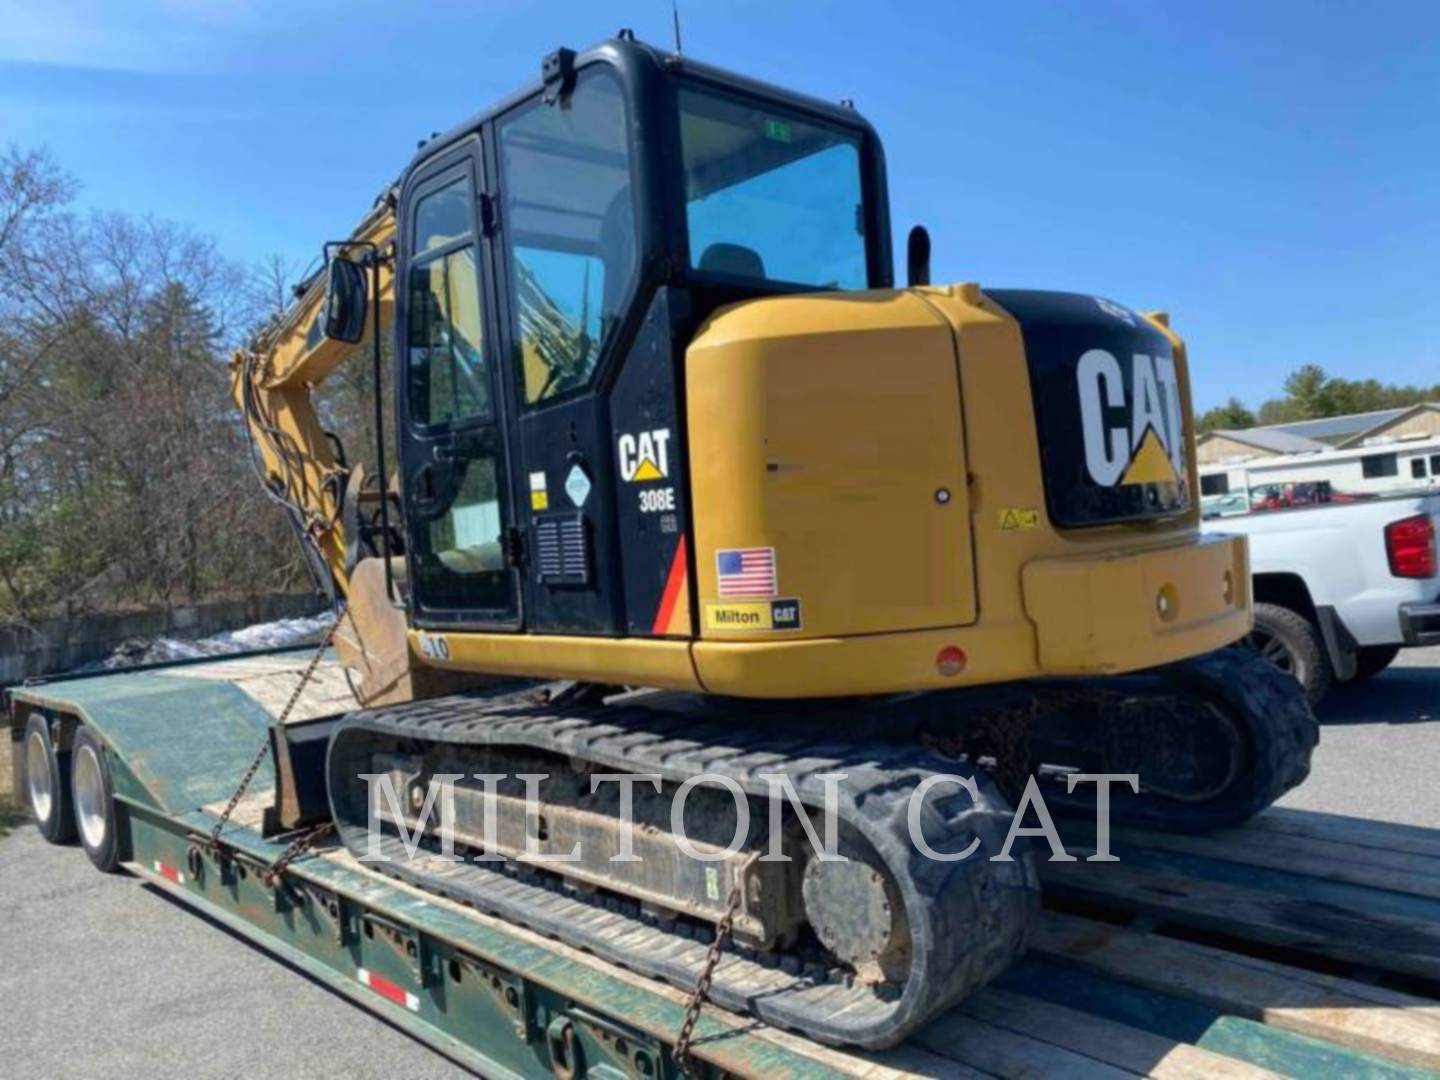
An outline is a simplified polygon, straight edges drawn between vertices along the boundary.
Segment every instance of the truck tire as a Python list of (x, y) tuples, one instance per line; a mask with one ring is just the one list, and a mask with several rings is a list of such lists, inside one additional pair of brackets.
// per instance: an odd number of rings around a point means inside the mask
[(1326, 655), (1318, 627), (1302, 614), (1277, 604), (1255, 603), (1254, 608), (1254, 629), (1244, 642), (1276, 667), (1294, 677), (1300, 684), (1309, 703), (1314, 707), (1326, 696), (1333, 679), (1333, 671)]
[(52, 844), (66, 843), (75, 837), (75, 829), (72, 798), (69, 781), (69, 754), (58, 752), (53, 743), (49, 719), (41, 713), (33, 713), (26, 726), (24, 743), (25, 763), (25, 797), (30, 813), (43, 837)]
[(71, 759), (71, 784), (76, 830), (81, 844), (93, 865), (102, 872), (114, 873), (120, 865), (120, 846), (118, 840), (113, 785), (105, 747), (90, 728), (82, 726), (76, 733)]
[(1356, 652), (1356, 670), (1350, 681), (1359, 681), (1371, 678), (1383, 671), (1394, 661), (1400, 650), (1399, 645), (1381, 645), (1379, 646), (1360, 646)]

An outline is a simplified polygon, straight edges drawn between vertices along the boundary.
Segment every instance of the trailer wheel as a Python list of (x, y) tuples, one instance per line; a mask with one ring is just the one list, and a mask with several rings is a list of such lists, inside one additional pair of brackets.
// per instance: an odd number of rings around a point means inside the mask
[(82, 846), (94, 866), (104, 873), (114, 872), (120, 865), (113, 785), (104, 746), (89, 728), (82, 726), (76, 733), (72, 755), (71, 780), (76, 829)]
[(69, 782), (70, 754), (58, 752), (55, 747), (48, 718), (38, 712), (30, 716), (26, 727), (24, 744), (25, 764), (25, 795), (30, 812), (42, 836), (50, 843), (59, 844), (72, 840), (75, 835), (73, 806)]
[(1386, 669), (1398, 655), (1401, 647), (1394, 645), (1384, 645), (1380, 646), (1363, 646), (1358, 649), (1356, 655), (1356, 670), (1351, 681), (1361, 681), (1377, 675)]
[(1273, 665), (1296, 679), (1300, 684), (1310, 704), (1314, 706), (1324, 698), (1332, 682), (1333, 673), (1325, 653), (1318, 628), (1302, 614), (1281, 605), (1257, 602), (1254, 606), (1254, 629), (1243, 643), (1257, 651)]

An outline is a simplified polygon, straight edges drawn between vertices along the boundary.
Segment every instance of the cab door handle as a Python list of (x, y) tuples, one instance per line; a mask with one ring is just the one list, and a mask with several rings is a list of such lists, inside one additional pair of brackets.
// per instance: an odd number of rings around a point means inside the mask
[(416, 514), (422, 520), (428, 520), (439, 508), (436, 480), (436, 465), (427, 463), (420, 466), (412, 475), (411, 492), (411, 503)]

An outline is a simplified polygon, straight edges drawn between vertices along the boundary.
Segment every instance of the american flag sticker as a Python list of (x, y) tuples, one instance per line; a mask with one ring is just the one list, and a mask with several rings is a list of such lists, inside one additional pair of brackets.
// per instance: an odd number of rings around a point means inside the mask
[(717, 552), (718, 593), (721, 598), (768, 598), (776, 595), (778, 588), (775, 552), (772, 547), (759, 548), (723, 549)]

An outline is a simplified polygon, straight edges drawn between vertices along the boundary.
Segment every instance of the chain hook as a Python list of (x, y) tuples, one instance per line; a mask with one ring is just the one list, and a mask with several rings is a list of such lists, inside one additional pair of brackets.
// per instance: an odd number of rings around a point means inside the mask
[(732, 935), (734, 918), (739, 909), (742, 897), (741, 885), (737, 883), (730, 893), (725, 911), (716, 925), (716, 933), (686, 1004), (686, 1011), (674, 1049), (674, 1061), (683, 1076), (696, 1077), (696, 1063), (691, 1053), (694, 1030), (705, 1002), (724, 947)]

